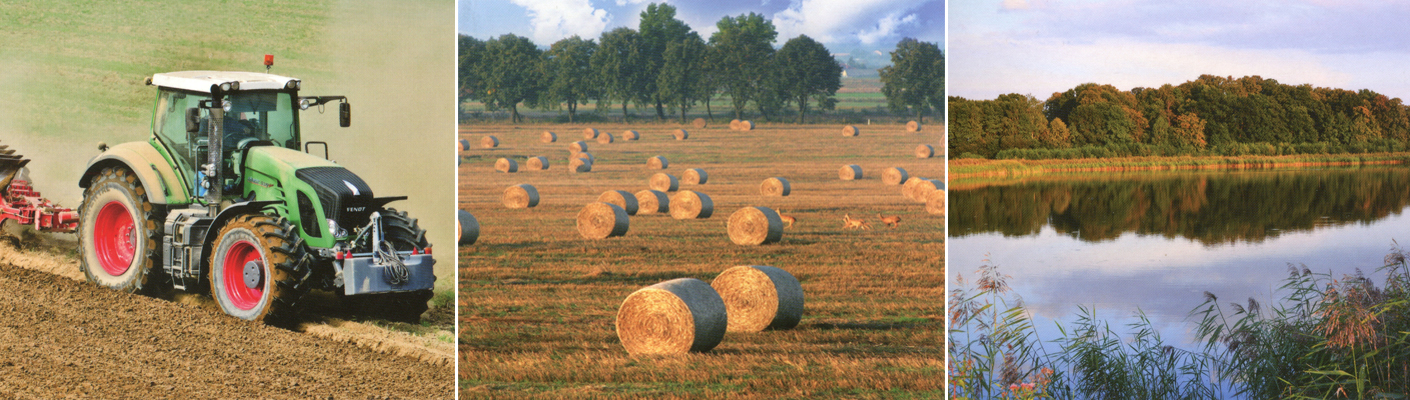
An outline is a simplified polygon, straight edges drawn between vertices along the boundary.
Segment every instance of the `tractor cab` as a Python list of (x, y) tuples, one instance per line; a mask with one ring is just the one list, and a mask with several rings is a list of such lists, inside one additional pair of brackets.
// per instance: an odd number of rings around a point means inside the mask
[[(165, 150), (184, 182), (190, 183), (191, 198), (205, 197), (210, 186), (205, 181), (215, 174), (204, 169), (219, 163), (221, 177), (220, 192), (238, 195), (245, 151), (254, 146), (274, 146), (300, 151), (299, 111), (335, 100), (342, 100), (342, 126), (348, 126), (347, 102), (343, 96), (299, 97), (300, 79), (264, 73), (219, 71), (183, 71), (154, 74), (147, 83), (159, 87), (153, 121), (154, 145)], [(220, 153), (211, 156), (212, 148)]]

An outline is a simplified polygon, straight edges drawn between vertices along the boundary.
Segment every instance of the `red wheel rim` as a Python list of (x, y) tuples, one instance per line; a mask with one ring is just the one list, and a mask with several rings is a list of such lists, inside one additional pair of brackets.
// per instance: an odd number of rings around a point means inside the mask
[[(264, 294), (264, 283), (266, 276), (260, 279), (261, 284), (255, 288), (251, 288), (246, 285), (243, 273), (246, 264), (252, 261), (263, 264), (260, 252), (256, 245), (248, 241), (242, 240), (231, 246), (226, 253), (222, 264), (223, 288), (231, 304), (240, 310), (249, 310), (258, 305)], [(264, 274), (263, 267), (259, 273)]]
[(118, 276), (124, 274), (130, 267), (135, 254), (136, 234), (135, 224), (126, 206), (118, 201), (113, 201), (104, 205), (98, 212), (95, 223), (93, 239), (97, 258), (102, 269), (111, 276)]

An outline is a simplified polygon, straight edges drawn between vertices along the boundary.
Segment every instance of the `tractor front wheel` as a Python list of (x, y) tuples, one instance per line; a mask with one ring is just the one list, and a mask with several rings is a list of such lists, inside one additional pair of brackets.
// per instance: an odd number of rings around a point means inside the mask
[(100, 171), (90, 182), (79, 210), (80, 217), (79, 232), (81, 268), (89, 282), (124, 292), (138, 292), (159, 296), (170, 283), (164, 281), (162, 271), (158, 264), (157, 247), (161, 235), (162, 215), (155, 205), (150, 202), (143, 187), (135, 174), (123, 167), (109, 167)]
[(221, 228), (209, 264), (209, 278), (212, 294), (223, 311), (238, 318), (274, 324), (293, 321), (297, 313), (297, 303), (308, 292), (309, 260), (302, 239), (287, 220), (260, 214), (249, 214), (235, 217)]

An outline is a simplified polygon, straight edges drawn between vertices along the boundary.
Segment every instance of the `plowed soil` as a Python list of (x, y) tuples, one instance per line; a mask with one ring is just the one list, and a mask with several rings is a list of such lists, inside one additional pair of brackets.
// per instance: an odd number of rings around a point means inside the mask
[(9, 398), (451, 398), (453, 391), (452, 367), (446, 363), (423, 361), (422, 357), (396, 355), (278, 328), (238, 320), (197, 305), (117, 292), (56, 275), (0, 262), (0, 397)]

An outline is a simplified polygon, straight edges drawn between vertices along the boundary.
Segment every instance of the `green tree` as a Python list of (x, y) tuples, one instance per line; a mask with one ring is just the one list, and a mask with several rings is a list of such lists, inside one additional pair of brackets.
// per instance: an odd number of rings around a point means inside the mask
[(716, 50), (716, 70), (719, 83), (730, 96), (736, 118), (742, 119), (745, 106), (757, 97), (767, 75), (766, 68), (774, 52), (772, 45), (778, 35), (771, 22), (760, 15), (753, 12), (736, 17), (725, 16), (717, 24), (718, 31), (711, 35), (709, 42)]
[(644, 62), (642, 52), (640, 34), (629, 28), (621, 27), (603, 34), (598, 48), (590, 60), (590, 65), (598, 78), (603, 94), (602, 98), (621, 101), (624, 120), (628, 118), (627, 107), (629, 102), (636, 102), (639, 106), (649, 100), (650, 96), (647, 92), (648, 83), (654, 80), (655, 76), (647, 75), (645, 69), (641, 67)]
[[(666, 65), (665, 54), (668, 46), (673, 43), (677, 43), (683, 40), (687, 40), (692, 33), (690, 27), (682, 21), (675, 19), (676, 9), (668, 4), (660, 4), (652, 3), (640, 14), (639, 31), (643, 74), (648, 77), (657, 77)], [(651, 94), (659, 121), (665, 119), (663, 104), (668, 101), (660, 96), (662, 92), (657, 86), (659, 79), (647, 79), (645, 90)]]
[(477, 100), (485, 88), (483, 80), (477, 73), (478, 69), (482, 67), (483, 60), (485, 56), (485, 42), (467, 35), (459, 35), (458, 56), (458, 81), (460, 102), (471, 100)]
[(519, 103), (535, 103), (543, 89), (540, 64), (541, 52), (529, 39), (511, 34), (507, 34), (485, 42), (484, 57), (475, 69), (475, 76), (483, 81), (484, 91), (475, 96), (486, 104), (487, 109), (510, 109), (513, 123), (522, 122), (522, 118), (517, 109)]
[(1049, 140), (1046, 144), (1052, 148), (1066, 148), (1071, 147), (1071, 142), (1070, 133), (1065, 123), (1060, 119), (1055, 118), (1049, 122), (1049, 132), (1048, 136)]
[(898, 113), (914, 112), (917, 120), (922, 120), (925, 112), (931, 109), (940, 110), (944, 89), (944, 55), (935, 43), (921, 42), (911, 38), (906, 38), (897, 43), (897, 49), (891, 53), (892, 65), (879, 69), (880, 77), (883, 84), (882, 91), (886, 98), (890, 109)]
[(708, 51), (706, 44), (697, 34), (692, 32), (684, 39), (668, 44), (663, 53), (663, 64), (656, 82), (657, 92), (655, 98), (659, 101), (665, 101), (679, 110), (681, 123), (685, 122), (688, 109), (697, 101), (706, 95), (706, 86), (701, 82), (705, 77), (705, 67), (701, 61)]
[(841, 85), (840, 78), (842, 67), (831, 55), (826, 47), (806, 35), (801, 35), (786, 42), (774, 57), (775, 69), (779, 74), (777, 80), (783, 95), (795, 101), (798, 106), (798, 123), (803, 123), (810, 98), (816, 99), (820, 105), (828, 105)]
[(544, 75), (547, 80), (547, 88), (541, 102), (554, 107), (560, 103), (566, 104), (570, 123), (574, 121), (578, 104), (587, 104), (588, 100), (600, 96), (598, 86), (594, 80), (590, 61), (598, 46), (593, 40), (585, 40), (575, 35), (553, 44), (549, 51), (544, 54)]

